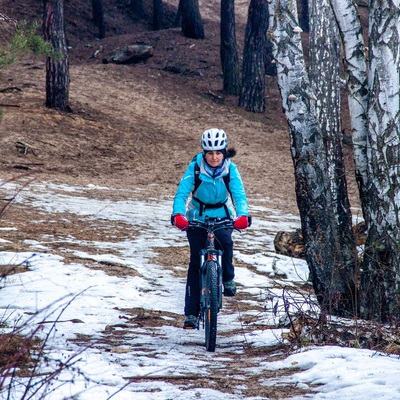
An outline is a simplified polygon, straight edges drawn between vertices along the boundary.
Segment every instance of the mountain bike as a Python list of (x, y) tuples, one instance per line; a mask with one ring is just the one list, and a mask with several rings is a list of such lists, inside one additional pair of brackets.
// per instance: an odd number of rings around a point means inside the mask
[(220, 219), (208, 218), (203, 222), (194, 220), (189, 223), (189, 227), (201, 228), (207, 231), (206, 246), (200, 251), (200, 312), (198, 318), (198, 330), (201, 322), (205, 331), (205, 346), (207, 351), (214, 352), (216, 347), (217, 327), (217, 317), (219, 312), (222, 307), (222, 289), (223, 285), (222, 274), (222, 250), (215, 249), (215, 232), (220, 229), (234, 229), (232, 220), (227, 218)]

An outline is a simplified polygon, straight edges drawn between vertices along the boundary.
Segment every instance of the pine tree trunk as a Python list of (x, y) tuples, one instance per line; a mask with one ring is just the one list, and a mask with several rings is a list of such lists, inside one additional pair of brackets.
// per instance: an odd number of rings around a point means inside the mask
[(175, 27), (180, 27), (182, 24), (182, 5), (184, 0), (179, 0), (178, 8), (177, 11), (173, 25)]
[(46, 57), (46, 107), (53, 108), (63, 111), (70, 111), (69, 102), (69, 60), (64, 25), (63, 0), (44, 0), (44, 20), (43, 24), (45, 40), (49, 41), (57, 55), (55, 58)]
[(367, 155), (369, 180), (367, 208), (369, 218), (367, 222), (368, 230), (360, 288), (360, 311), (361, 317), (383, 322), (396, 322), (400, 317), (400, 135), (399, 122), (400, 86), (399, 70), (400, 20), (400, 1), (370, 0), (369, 39), (369, 65), (368, 78), (370, 91), (368, 112), (369, 126)]
[(153, 0), (153, 29), (156, 30), (161, 30), (163, 27), (163, 22), (162, 24), (163, 18), (163, 5), (162, 0)]
[(249, 7), (248, 18), (246, 29), (243, 57), (242, 80), (242, 89), (238, 105), (248, 111), (260, 113), (264, 111), (265, 103), (264, 99), (265, 93), (265, 65), (267, 44), (266, 37), (266, 33), (268, 29), (269, 19), (268, 0), (251, 0)]
[(223, 90), (226, 94), (233, 95), (240, 95), (240, 83), (239, 60), (236, 43), (235, 20), (235, 15), (234, 0), (221, 0), (221, 25), (220, 32), (221, 38), (220, 53), (223, 75)]
[(104, 8), (104, 0), (92, 0), (93, 21), (96, 26), (98, 27), (99, 33), (99, 38), (101, 39), (105, 38), (105, 33), (106, 29), (105, 29)]
[(143, 4), (143, 0), (131, 0), (131, 9), (135, 17), (140, 18), (143, 16), (144, 9)]
[(182, 18), (181, 16), (182, 30), (184, 36), (195, 39), (204, 39), (204, 30), (199, 8), (198, 0), (182, 0), (181, 7), (182, 5)]

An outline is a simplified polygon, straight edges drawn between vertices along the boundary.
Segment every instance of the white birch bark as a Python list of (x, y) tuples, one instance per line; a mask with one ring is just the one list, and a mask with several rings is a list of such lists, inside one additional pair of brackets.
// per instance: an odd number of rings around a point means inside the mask
[(333, 216), (332, 211), (332, 203), (325, 151), (321, 130), (316, 117), (315, 108), (316, 96), (310, 91), (310, 84), (306, 70), (297, 17), (297, 5), (295, 0), (271, 0), (270, 5), (270, 28), (269, 33), (274, 49), (274, 54), (277, 67), (278, 84), (280, 89), (283, 107), (289, 124), (292, 156), (294, 164), (295, 174), (297, 203), (299, 208), (305, 244), (307, 262), (310, 270), (315, 292), (324, 312), (330, 312), (336, 314), (345, 314), (350, 307), (351, 299), (348, 282), (343, 282), (342, 269), (338, 266), (335, 252), (332, 225)]
[[(328, 169), (332, 196), (332, 212), (335, 219), (332, 223), (334, 234), (334, 240), (332, 244), (335, 248), (338, 261), (341, 265), (355, 265), (356, 251), (354, 236), (352, 230), (352, 218), (348, 196), (344, 161), (342, 147), (342, 134), (340, 96), (341, 81), (340, 72), (340, 62), (341, 58), (339, 29), (329, 0), (309, 0), (310, 27), (309, 42), (309, 77), (314, 92), (317, 98), (316, 105), (316, 112), (324, 140), (326, 152)], [(354, 273), (348, 276), (349, 281), (354, 279)]]
[[(331, 0), (342, 31), (345, 49), (350, 95), (350, 106), (357, 167), (364, 199), (364, 207), (368, 228), (368, 234), (359, 288), (360, 296), (359, 301), (360, 317), (385, 322), (397, 322), (400, 317), (400, 101), (400, 0), (370, 0), (369, 43), (369, 70), (365, 69), (363, 43), (352, 0)], [(328, 220), (330, 216), (327, 207), (331, 202), (326, 176), (325, 160), (321, 155), (323, 151), (320, 128), (315, 117), (315, 98), (311, 92), (303, 57), (297, 21), (296, 0), (271, 0), (270, 17), (270, 36), (273, 43), (283, 107), (289, 124), (292, 156), (295, 168), (296, 192), (306, 246), (307, 261), (312, 275), (315, 293), (323, 306), (327, 295), (330, 301), (336, 294), (338, 302), (342, 300), (342, 283), (335, 267), (334, 255), (327, 245), (332, 238), (332, 230)], [(338, 285), (329, 288), (326, 283), (330, 280)], [(321, 214), (321, 209), (327, 211), (325, 219)], [(329, 294), (320, 293), (327, 289)]]
[[(370, 183), (375, 187), (377, 198), (387, 202), (385, 209), (372, 210), (372, 219), (376, 221), (379, 233), (384, 233), (387, 227), (399, 228), (400, 182), (400, 166), (399, 161), (400, 147), (399, 124), (400, 89), (400, 52), (400, 13), (399, 0), (389, 1), (380, 1), (372, 0), (370, 6), (370, 28), (369, 77), (370, 99), (368, 112), (369, 122), (369, 133), (368, 164), (371, 177), (374, 181)], [(400, 235), (400, 230), (397, 228), (397, 235)]]
[(368, 95), (367, 68), (364, 39), (363, 39), (361, 22), (358, 14), (358, 10), (354, 0), (330, 0), (342, 36), (348, 93), (348, 101), (351, 121), (352, 139), (354, 147), (355, 171), (357, 181), (359, 188), (361, 204), (364, 205), (365, 201), (365, 193), (367, 186), (367, 160), (366, 156), (367, 144), (367, 111)]
[(361, 283), (362, 296), (360, 306), (362, 317), (375, 319), (381, 321), (392, 321), (400, 317), (400, 132), (399, 128), (400, 90), (400, 0), (370, 0), (369, 39), (369, 60), (368, 83), (370, 92), (368, 110), (369, 127), (367, 152), (369, 181), (367, 206), (370, 217), (368, 224), (368, 231)]

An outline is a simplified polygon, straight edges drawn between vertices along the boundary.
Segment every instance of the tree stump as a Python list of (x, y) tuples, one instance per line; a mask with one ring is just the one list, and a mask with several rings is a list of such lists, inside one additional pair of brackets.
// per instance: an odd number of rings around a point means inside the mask
[[(274, 239), (274, 246), (276, 253), (284, 255), (295, 258), (305, 259), (304, 239), (300, 228), (292, 232), (278, 231)], [(366, 226), (364, 222), (361, 222), (353, 226), (353, 230), (356, 246), (360, 246), (365, 244), (366, 238)]]
[(276, 235), (274, 241), (274, 245), (276, 253), (284, 255), (291, 257), (303, 259), (305, 258), (304, 245), (303, 236), (300, 229), (293, 232), (289, 232), (279, 231)]

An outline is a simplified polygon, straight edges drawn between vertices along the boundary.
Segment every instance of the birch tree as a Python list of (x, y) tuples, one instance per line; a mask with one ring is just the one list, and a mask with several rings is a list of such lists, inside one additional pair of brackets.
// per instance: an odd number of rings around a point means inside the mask
[(332, 201), (331, 208), (331, 224), (333, 232), (331, 245), (334, 249), (336, 267), (347, 266), (342, 268), (344, 284), (346, 280), (354, 287), (355, 275), (355, 265), (357, 258), (356, 246), (352, 226), (352, 218), (347, 188), (347, 184), (342, 146), (341, 98), (340, 53), (341, 44), (337, 23), (329, 0), (310, 0), (309, 5), (310, 18), (309, 55), (309, 76), (312, 90), (316, 97), (316, 115), (321, 131), (327, 159), (327, 177), (330, 185)]
[(368, 172), (367, 205), (367, 223), (368, 229), (360, 291), (361, 291), (360, 312), (362, 317), (385, 322), (400, 319), (400, 133), (399, 129), (400, 83), (400, 58), (399, 54), (400, 36), (400, 0), (371, 0), (369, 7), (369, 55), (368, 78), (369, 93), (368, 114), (367, 168)]
[(362, 27), (358, 12), (357, 6), (353, 0), (344, 1), (342, 0), (331, 0), (332, 8), (339, 26), (343, 47), (348, 97), (348, 101), (351, 125), (351, 133), (354, 151), (355, 171), (355, 175), (359, 191), (361, 205), (365, 220), (367, 211), (364, 205), (366, 202), (366, 189), (368, 185), (367, 164), (367, 133), (368, 129), (367, 122), (368, 87), (366, 58)]
[(316, 95), (312, 92), (305, 64), (300, 34), (302, 30), (298, 25), (296, 3), (290, 0), (272, 0), (271, 5), (271, 37), (274, 44), (274, 50), (277, 67), (278, 84), (281, 94), (283, 108), (288, 121), (290, 136), (290, 147), (294, 165), (297, 203), (299, 208), (305, 245), (306, 259), (309, 267), (314, 289), (323, 312), (345, 315), (354, 309), (353, 287), (347, 278), (353, 273), (346, 271), (347, 265), (339, 265), (334, 246), (334, 237), (331, 189), (328, 176), (327, 161), (321, 129), (316, 114)]
[[(400, 0), (370, 0), (368, 65), (365, 61), (361, 27), (354, 0), (331, 0), (331, 5), (339, 25), (342, 38), (349, 95), (349, 106), (354, 146), (356, 173), (364, 215), (368, 230), (362, 266), (359, 277), (355, 276), (349, 284), (357, 283), (356, 292), (359, 296), (353, 301), (361, 317), (381, 322), (396, 322), (400, 316), (400, 149), (399, 119), (400, 95), (399, 47), (400, 43)], [(331, 188), (326, 183), (329, 170), (323, 166), (328, 160), (324, 160), (318, 152), (322, 150), (319, 119), (315, 118), (315, 106), (306, 73), (296, 19), (297, 14), (296, 3), (291, 0), (271, 0), (271, 10), (273, 27), (270, 34), (273, 39), (278, 70), (278, 81), (291, 135), (291, 150), (295, 168), (296, 192), (306, 247), (306, 258), (312, 274), (314, 289), (324, 311), (330, 308), (336, 315), (350, 309), (351, 297), (347, 297), (345, 284), (341, 280), (343, 268), (347, 275), (346, 266), (334, 267), (335, 261), (325, 244), (336, 234), (325, 219), (321, 218), (320, 209), (332, 205)], [(321, 288), (330, 281), (334, 286), (329, 289), (332, 296), (328, 299), (321, 294)], [(326, 189), (326, 200), (322, 199), (317, 195)], [(327, 251), (324, 258), (316, 259), (315, 254), (323, 256), (321, 249)], [(344, 308), (338, 304), (344, 301)], [(344, 296), (334, 297), (337, 293)]]

